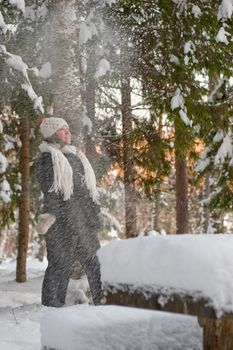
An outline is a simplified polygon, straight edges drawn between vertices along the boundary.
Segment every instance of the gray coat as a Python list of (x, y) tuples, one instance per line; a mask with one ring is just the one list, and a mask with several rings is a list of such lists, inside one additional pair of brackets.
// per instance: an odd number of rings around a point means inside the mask
[(71, 267), (75, 260), (78, 259), (83, 267), (87, 275), (94, 303), (97, 304), (100, 302), (100, 270), (96, 252), (100, 246), (96, 233), (100, 226), (100, 221), (98, 216), (100, 209), (98, 205), (93, 202), (85, 185), (84, 170), (82, 163), (78, 157), (72, 153), (64, 154), (68, 160), (73, 170), (73, 179), (74, 187), (73, 194), (69, 200), (64, 201), (62, 195), (49, 191), (53, 183), (53, 167), (51, 154), (46, 152), (42, 153), (37, 163), (37, 177), (44, 195), (44, 201), (43, 212), (54, 214), (56, 218), (55, 222), (48, 231), (45, 236), (47, 248), (48, 267), (46, 271), (42, 289), (42, 304), (49, 306), (62, 306), (65, 302), (65, 298), (69, 280)]

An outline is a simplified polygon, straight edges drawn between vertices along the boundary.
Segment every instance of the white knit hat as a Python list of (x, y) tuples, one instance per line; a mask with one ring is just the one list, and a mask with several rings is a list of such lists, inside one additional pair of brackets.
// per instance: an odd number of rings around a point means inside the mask
[(49, 118), (43, 118), (40, 124), (40, 131), (45, 139), (49, 138), (50, 137), (59, 129), (65, 126), (69, 127), (66, 121), (62, 118), (49, 117)]

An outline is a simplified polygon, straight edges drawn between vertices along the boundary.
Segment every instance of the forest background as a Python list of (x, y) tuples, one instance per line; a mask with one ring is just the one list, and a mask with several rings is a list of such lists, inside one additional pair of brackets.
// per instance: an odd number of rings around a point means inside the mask
[(152, 0), (148, 1), (80, 0), (1, 0), (0, 5), (0, 80), (0, 214), (1, 218), (0, 249), (0, 259), (17, 258), (16, 278), (18, 282), (26, 281), (26, 256), (35, 255), (42, 260), (45, 253), (44, 240), (36, 233), (35, 226), (41, 208), (42, 198), (35, 176), (35, 165), (41, 140), (38, 129), (37, 120), (42, 117), (52, 115), (66, 119), (70, 125), (74, 144), (84, 150), (94, 167), (100, 192), (101, 216), (104, 227), (99, 234), (101, 240), (133, 237), (138, 235), (191, 233), (196, 234), (232, 233), (233, 223), (233, 86), (232, 73), (233, 43), (233, 0), (195, 0)]

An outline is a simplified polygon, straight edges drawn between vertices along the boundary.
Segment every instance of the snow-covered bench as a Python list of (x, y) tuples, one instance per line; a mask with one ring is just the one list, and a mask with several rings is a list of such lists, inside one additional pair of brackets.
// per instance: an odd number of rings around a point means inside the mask
[(145, 237), (119, 241), (114, 241), (100, 249), (98, 255), (101, 265), (101, 272), (105, 303), (145, 308), (194, 315), (198, 316), (199, 324), (204, 328), (203, 348), (210, 350), (233, 350), (233, 235), (188, 235)]

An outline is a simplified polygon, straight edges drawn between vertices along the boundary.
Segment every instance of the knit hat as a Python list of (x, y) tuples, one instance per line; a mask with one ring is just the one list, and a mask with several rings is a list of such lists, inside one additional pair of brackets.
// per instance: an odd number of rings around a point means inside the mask
[(40, 131), (44, 138), (45, 139), (49, 138), (50, 137), (59, 129), (65, 126), (69, 127), (66, 121), (62, 118), (48, 117), (50, 118), (45, 118), (40, 121)]

